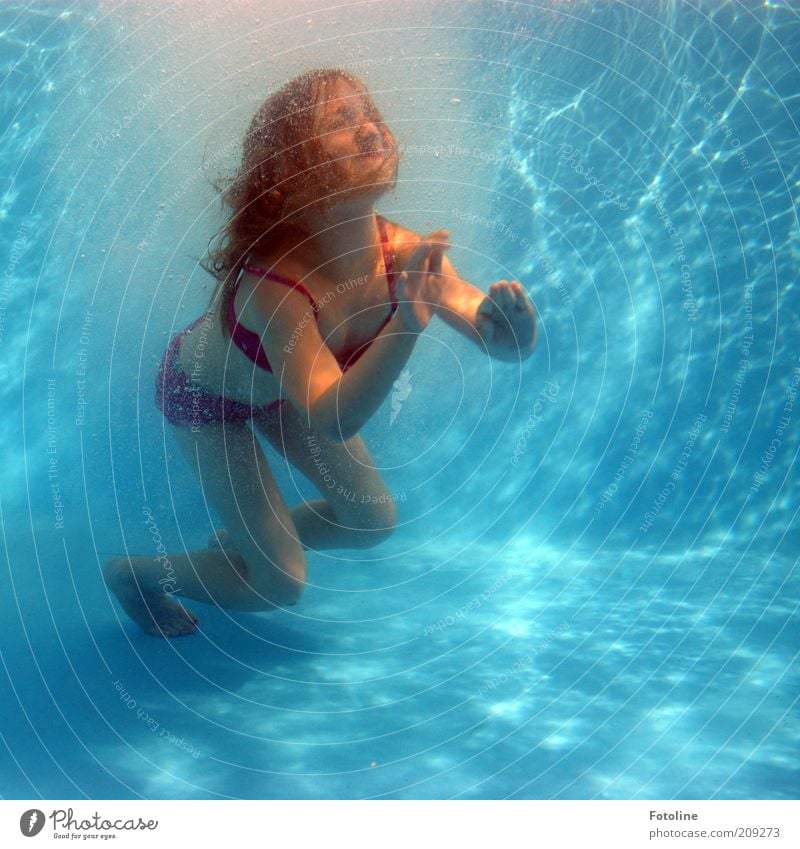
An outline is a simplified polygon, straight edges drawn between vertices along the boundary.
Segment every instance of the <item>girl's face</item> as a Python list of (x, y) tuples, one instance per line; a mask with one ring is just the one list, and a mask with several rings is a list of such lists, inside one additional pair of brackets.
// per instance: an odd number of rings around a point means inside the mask
[(326, 100), (319, 105), (316, 123), (316, 131), (326, 159), (334, 163), (348, 184), (360, 184), (369, 178), (376, 178), (393, 158), (393, 151), (390, 137), (369, 116), (370, 101), (366, 93), (356, 91), (345, 80), (337, 80), (335, 84), (326, 94)]

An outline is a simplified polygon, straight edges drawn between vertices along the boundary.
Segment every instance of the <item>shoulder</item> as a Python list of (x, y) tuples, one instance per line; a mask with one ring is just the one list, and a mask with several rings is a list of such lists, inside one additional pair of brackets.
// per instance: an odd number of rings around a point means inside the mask
[[(304, 294), (307, 284), (308, 271), (299, 259), (293, 258), (284, 250), (275, 249), (267, 251), (261, 250), (251, 251), (242, 267), (242, 279), (246, 289), (250, 290), (256, 300), (263, 298), (269, 303), (287, 301), (287, 294), (293, 291), (304, 302), (308, 297)], [(290, 303), (294, 301), (295, 295), (290, 295), (288, 299)], [(285, 285), (275, 285), (276, 281)]]
[(390, 219), (383, 215), (379, 217), (385, 222), (387, 229), (387, 233), (391, 241), (415, 240), (420, 241), (421, 235), (410, 229)]
[(239, 299), (236, 303), (236, 312), (245, 325), (262, 328), (276, 321), (280, 323), (283, 319), (293, 322), (315, 307), (314, 298), (301, 281), (306, 281), (306, 272), (298, 262), (293, 262), (275, 252), (257, 252), (253, 251), (244, 264), (235, 295)]
[(249, 253), (243, 265), (243, 272), (256, 280), (261, 280), (266, 273), (272, 273), (296, 280), (303, 278), (306, 272), (301, 263), (289, 256), (287, 251), (276, 248), (269, 250), (254, 250)]
[(382, 220), (386, 223), (387, 236), (390, 246), (395, 255), (398, 266), (402, 269), (407, 263), (408, 259), (416, 247), (422, 239), (421, 235), (410, 229), (381, 215)]

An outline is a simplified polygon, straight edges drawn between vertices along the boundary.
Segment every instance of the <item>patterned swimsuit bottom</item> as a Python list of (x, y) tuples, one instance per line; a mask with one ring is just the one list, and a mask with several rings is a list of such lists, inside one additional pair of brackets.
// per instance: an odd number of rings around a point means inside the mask
[(185, 329), (174, 336), (170, 342), (161, 361), (156, 380), (155, 391), (155, 404), (171, 424), (183, 427), (195, 427), (210, 423), (230, 421), (245, 421), (269, 412), (286, 402), (283, 398), (263, 406), (251, 405), (209, 393), (200, 388), (181, 368), (179, 356), (183, 337), (194, 330), (204, 320), (203, 315)]

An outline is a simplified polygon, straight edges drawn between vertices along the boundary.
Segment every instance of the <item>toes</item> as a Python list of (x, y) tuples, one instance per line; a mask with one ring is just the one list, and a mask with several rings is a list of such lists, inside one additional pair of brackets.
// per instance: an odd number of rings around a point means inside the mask
[(199, 621), (195, 615), (176, 602), (168, 599), (155, 599), (150, 602), (151, 607), (157, 605), (155, 609), (148, 609), (153, 625), (144, 629), (153, 636), (172, 637), (192, 634), (196, 631)]
[(195, 616), (182, 609), (181, 613), (163, 624), (164, 633), (168, 636), (176, 636), (187, 635), (193, 633), (197, 630), (198, 620)]
[(167, 638), (193, 634), (197, 629), (197, 619), (193, 622), (177, 622), (163, 623), (151, 629), (147, 629), (147, 633), (153, 636), (158, 636)]

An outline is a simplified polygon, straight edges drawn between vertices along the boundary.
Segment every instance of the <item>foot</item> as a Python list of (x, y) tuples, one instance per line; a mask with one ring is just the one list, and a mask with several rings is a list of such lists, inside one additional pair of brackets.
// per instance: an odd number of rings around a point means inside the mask
[(207, 547), (211, 549), (215, 548), (226, 549), (231, 548), (232, 546), (228, 532), (223, 528), (214, 531), (210, 536), (207, 543)]
[(194, 614), (162, 592), (141, 591), (128, 561), (123, 558), (113, 558), (105, 564), (103, 572), (106, 583), (115, 594), (126, 613), (148, 634), (155, 636), (173, 637), (190, 634), (196, 631), (199, 620)]

